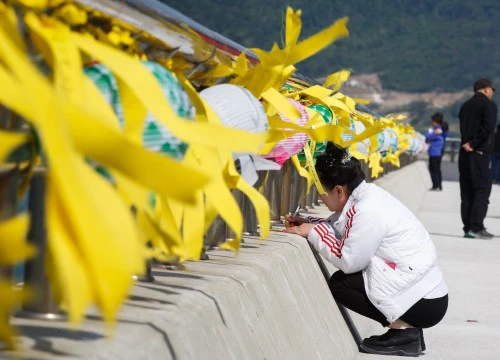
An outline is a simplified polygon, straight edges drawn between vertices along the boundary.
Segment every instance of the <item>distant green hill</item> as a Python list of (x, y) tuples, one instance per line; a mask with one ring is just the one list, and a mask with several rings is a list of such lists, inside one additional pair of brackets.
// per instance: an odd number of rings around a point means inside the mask
[(500, 2), (496, 0), (480, 0), (470, 1), (448, 0), (286, 0), (161, 0), (204, 25), (248, 47), (261, 47), (269, 50), (275, 40), (280, 42), (283, 20), (287, 5), (303, 10), (303, 35), (307, 36), (325, 27), (334, 20), (343, 16), (349, 16), (351, 36), (304, 63), (299, 64), (300, 71), (307, 75), (320, 77), (344, 67), (349, 67), (359, 73), (375, 72), (380, 74), (385, 88), (409, 91), (426, 91), (434, 89), (453, 90), (469, 88), (476, 78), (487, 77), (500, 84)]

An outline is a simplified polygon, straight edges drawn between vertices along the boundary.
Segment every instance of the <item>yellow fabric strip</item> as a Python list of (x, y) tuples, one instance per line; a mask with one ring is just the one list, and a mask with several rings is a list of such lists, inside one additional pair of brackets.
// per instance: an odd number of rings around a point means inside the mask
[(295, 64), (315, 54), (329, 45), (338, 39), (348, 36), (349, 34), (347, 27), (348, 18), (342, 18), (334, 23), (334, 24), (294, 46), (290, 52), (288, 60), (290, 64)]
[(351, 74), (351, 70), (342, 70), (340, 71), (332, 74), (327, 77), (323, 86), (327, 88), (333, 85), (332, 89), (334, 92), (340, 90), (344, 82), (348, 80)]
[(297, 155), (291, 157), (291, 160), (293, 164), (297, 170), (300, 176), (305, 178), (306, 180), (307, 178), (307, 184), (306, 193), (308, 193), (312, 184), (313, 181), (308, 171), (302, 167), (298, 158)]
[(5, 266), (13, 265), (30, 257), (35, 253), (35, 248), (26, 241), (26, 238), (30, 221), (30, 217), (28, 213), (24, 213), (7, 220), (0, 222), (0, 265)]
[(304, 146), (304, 151), (306, 159), (308, 170), (311, 177), (320, 195), (326, 194), (326, 193), (321, 183), (315, 168), (315, 166), (312, 154), (314, 153), (314, 150), (310, 148), (308, 144), (306, 144), (305, 148)]
[(202, 192), (197, 192), (194, 205), (185, 206), (183, 220), (183, 234), (185, 250), (185, 258), (191, 260), (199, 260), (201, 255), (204, 241), (205, 224), (204, 205), (204, 197)]
[(28, 142), (30, 138), (30, 134), (22, 133), (11, 132), (3, 130), (0, 130), (0, 159), (1, 161), (5, 160), (10, 153), (16, 148)]
[(195, 143), (217, 148), (222, 148), (242, 152), (257, 152), (266, 138), (266, 134), (255, 134), (233, 129), (229, 129), (222, 126), (215, 126), (208, 124), (188, 122), (180, 118), (173, 110), (164, 96), (160, 86), (154, 77), (143, 65), (127, 55), (109, 47), (105, 46), (86, 36), (72, 33), (72, 41), (84, 52), (106, 65), (137, 97), (148, 110), (179, 139), (189, 143)]

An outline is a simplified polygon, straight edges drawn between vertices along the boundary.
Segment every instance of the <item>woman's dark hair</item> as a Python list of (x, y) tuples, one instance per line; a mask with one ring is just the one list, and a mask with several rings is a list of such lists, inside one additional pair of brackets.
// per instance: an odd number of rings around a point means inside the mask
[(435, 112), (431, 117), (432, 121), (433, 121), (442, 126), (443, 124), (444, 117), (442, 113), (438, 112)]
[(355, 158), (349, 155), (346, 150), (338, 147), (331, 142), (328, 142), (325, 153), (317, 157), (316, 163), (315, 167), (321, 182), (328, 190), (331, 190), (338, 185), (347, 187), (349, 194), (365, 179), (365, 175), (362, 170), (360, 162)]

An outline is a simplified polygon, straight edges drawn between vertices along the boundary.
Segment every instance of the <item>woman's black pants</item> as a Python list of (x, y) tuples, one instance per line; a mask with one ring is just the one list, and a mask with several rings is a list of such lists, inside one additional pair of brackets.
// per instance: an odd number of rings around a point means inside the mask
[(429, 169), (433, 186), (433, 188), (437, 189), (442, 189), (442, 179), (441, 164), (442, 156), (430, 156), (429, 159)]
[[(339, 270), (333, 274), (329, 282), (329, 286), (334, 298), (343, 305), (349, 309), (364, 316), (372, 319), (382, 324), (382, 326), (387, 326), (389, 323), (386, 318), (368, 299), (364, 285), (364, 281), (361, 272), (350, 274), (346, 274)], [(416, 303), (404, 314), (399, 318), (414, 327), (421, 328), (428, 328), (433, 326), (440, 322), (446, 313), (448, 305), (448, 295), (443, 297), (434, 299), (421, 299)]]

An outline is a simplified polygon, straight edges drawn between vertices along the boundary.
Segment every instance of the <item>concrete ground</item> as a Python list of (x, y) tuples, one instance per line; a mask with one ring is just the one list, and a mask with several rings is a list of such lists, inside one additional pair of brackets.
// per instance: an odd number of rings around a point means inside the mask
[[(435, 327), (424, 331), (427, 348), (425, 360), (458, 360), (462, 359), (487, 360), (500, 358), (500, 186), (494, 185), (490, 199), (491, 203), (485, 223), (488, 230), (497, 236), (491, 240), (464, 239), (461, 227), (460, 210), (460, 196), (458, 182), (444, 182), (442, 192), (428, 192), (425, 196), (418, 215), (432, 236), (437, 248), (440, 266), (443, 271), (449, 290), (450, 299), (448, 313), (442, 322)], [(359, 360), (394, 358), (374, 355), (358, 354)]]

